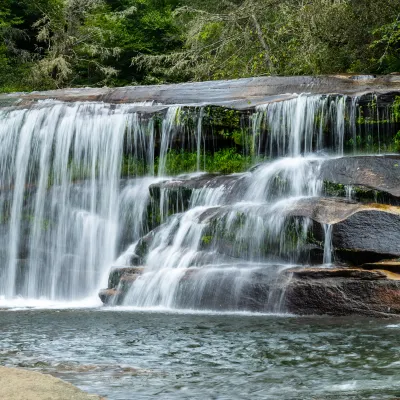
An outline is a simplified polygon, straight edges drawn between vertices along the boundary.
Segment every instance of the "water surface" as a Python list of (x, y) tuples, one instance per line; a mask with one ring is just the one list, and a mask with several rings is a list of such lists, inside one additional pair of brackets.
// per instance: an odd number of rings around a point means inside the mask
[(236, 314), (188, 314), (157, 312), (144, 312), (114, 309), (110, 311), (102, 308), (73, 310), (0, 310), (0, 365), (19, 366), (58, 376), (89, 392), (100, 394), (112, 400), (147, 399), (151, 398), (174, 399), (391, 399), (400, 396), (400, 346), (397, 338), (400, 332), (400, 321), (362, 318), (295, 317), (291, 316)]

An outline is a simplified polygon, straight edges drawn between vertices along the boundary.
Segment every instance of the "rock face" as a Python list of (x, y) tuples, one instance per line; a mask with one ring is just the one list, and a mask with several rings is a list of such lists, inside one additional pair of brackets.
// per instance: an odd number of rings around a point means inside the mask
[[(358, 269), (328, 269), (306, 269), (285, 271), (293, 275), (291, 280), (286, 289), (285, 296), (285, 307), (289, 312), (302, 315), (321, 315), (325, 314), (338, 316), (347, 315), (364, 315), (378, 317), (400, 314), (400, 280), (390, 279), (381, 271), (366, 271)], [(400, 279), (400, 274), (396, 277)]]
[(400, 156), (394, 155), (388, 155), (384, 156), (368, 156), (346, 157), (330, 159), (322, 163), (320, 170), (320, 178), (328, 183), (327, 189), (339, 191), (345, 189), (337, 185), (351, 186), (353, 189), (353, 197), (357, 200), (377, 200), (382, 203), (396, 204), (400, 204)]
[[(335, 198), (312, 198), (308, 199), (296, 199), (280, 213), (281, 230), (275, 237), (267, 222), (276, 216), (268, 204), (252, 206), (246, 205), (240, 208), (236, 206), (225, 206), (209, 208), (198, 216), (198, 220), (204, 225), (203, 236), (207, 238), (201, 245), (204, 250), (211, 250), (233, 257), (246, 257), (246, 253), (263, 258), (274, 255), (299, 263), (322, 263), (325, 235), (325, 227), (331, 225), (331, 236), (332, 252), (341, 261), (356, 265), (392, 258), (400, 257), (400, 207), (376, 204), (363, 204)], [(308, 234), (305, 238), (296, 226), (303, 225), (308, 219), (311, 223), (308, 227)], [(150, 246), (153, 235), (147, 235), (146, 247)], [(309, 251), (313, 251), (313, 257), (309, 257)]]
[(382, 259), (400, 257), (400, 208), (378, 204), (362, 204), (338, 199), (316, 198), (303, 200), (294, 203), (288, 214), (294, 217), (306, 217), (312, 219), (315, 223), (312, 229), (314, 237), (321, 240), (324, 234), (321, 230), (321, 224), (328, 224), (332, 226), (332, 243), (333, 249), (342, 260), (353, 264), (360, 265), (373, 260), (377, 261)]

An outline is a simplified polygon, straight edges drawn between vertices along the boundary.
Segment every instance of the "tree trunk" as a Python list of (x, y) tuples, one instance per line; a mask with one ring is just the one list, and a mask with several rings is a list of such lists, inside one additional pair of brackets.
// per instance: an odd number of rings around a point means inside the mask
[(263, 35), (262, 30), (254, 13), (251, 15), (258, 37), (260, 42), (265, 51), (264, 58), (265, 58), (265, 62), (270, 72), (274, 71), (273, 70), (273, 66), (269, 55), (270, 51), (268, 46), (265, 40)]

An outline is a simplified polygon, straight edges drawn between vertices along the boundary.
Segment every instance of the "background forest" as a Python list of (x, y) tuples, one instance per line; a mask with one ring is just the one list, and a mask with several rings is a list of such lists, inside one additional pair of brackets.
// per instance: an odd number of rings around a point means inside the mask
[(67, 87), (94, 86), (112, 86), (236, 78), (263, 75), (284, 75), (350, 73), (390, 73), (400, 71), (400, 0), (155, 0), (0, 0), (0, 92), (39, 90)]

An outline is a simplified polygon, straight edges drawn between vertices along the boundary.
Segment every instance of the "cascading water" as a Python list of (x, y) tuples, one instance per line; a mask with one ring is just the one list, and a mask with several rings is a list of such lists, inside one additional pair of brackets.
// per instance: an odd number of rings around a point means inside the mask
[[(268, 275), (271, 282), (276, 282), (282, 269), (292, 266), (291, 261), (296, 261), (298, 253), (297, 244), (289, 243), (285, 215), (286, 209), (301, 196), (317, 196), (320, 192), (320, 183), (315, 172), (321, 159), (299, 157), (295, 158), (285, 158), (257, 168), (254, 172), (238, 177), (240, 184), (246, 188), (242, 201), (229, 202), (223, 186), (212, 189), (206, 188), (201, 191), (193, 191), (188, 211), (174, 215), (156, 231), (147, 255), (145, 272), (133, 285), (124, 302), (137, 307), (240, 309), (251, 308), (251, 305), (241, 300), (250, 289), (259, 275)], [(275, 310), (276, 295), (270, 292), (264, 299), (266, 310)], [(304, 219), (296, 228), (302, 237), (307, 234), (308, 220)], [(281, 255), (292, 251), (292, 260), (286, 259), (284, 264)], [(128, 251), (135, 254), (135, 246)], [(136, 246), (142, 245), (140, 240)]]
[[(343, 96), (313, 96), (301, 95), (294, 99), (258, 107), (251, 118), (254, 156), (280, 156), (279, 160), (259, 166), (247, 173), (233, 176), (230, 185), (223, 181), (191, 190), (190, 198), (186, 203), (177, 197), (173, 206), (167, 189), (162, 189), (157, 202), (149, 196), (152, 185), (165, 180), (168, 153), (177, 143), (185, 143), (196, 152), (196, 170), (202, 169), (201, 158), (205, 153), (204, 126), (207, 116), (205, 108), (196, 109), (192, 131), (184, 131), (181, 116), (182, 106), (167, 107), (150, 103), (115, 105), (100, 103), (64, 103), (52, 101), (40, 102), (28, 108), (0, 108), (0, 185), (1, 239), (0, 296), (9, 300), (17, 296), (68, 301), (94, 296), (105, 281), (111, 265), (129, 265), (129, 260), (136, 256), (144, 264), (144, 272), (134, 283), (125, 299), (125, 304), (143, 307), (219, 308), (240, 309), (252, 308), (243, 299), (261, 275), (267, 275), (279, 286), (279, 272), (297, 262), (302, 251), (301, 238), (306, 235), (310, 221), (306, 218), (288, 223), (285, 214), (296, 199), (321, 195), (321, 183), (317, 178), (318, 169), (324, 157), (306, 155), (328, 149), (336, 155), (342, 155), (347, 144), (355, 151), (362, 135), (355, 121), (359, 118), (357, 99), (349, 99)], [(144, 178), (121, 179), (121, 166), (134, 173), (140, 168), (148, 175)], [(266, 309), (274, 309), (279, 293), (269, 290), (264, 300)], [(135, 254), (144, 241), (140, 239), (153, 229), (146, 255)], [(162, 120), (158, 138), (155, 125), (161, 114)], [(327, 245), (324, 262), (331, 263), (330, 251)], [(193, 135), (189, 142), (182, 139), (181, 135)], [(148, 217), (157, 207), (160, 215)], [(122, 250), (127, 248), (126, 252), (114, 262)], [(386, 135), (381, 129), (379, 139)]]

